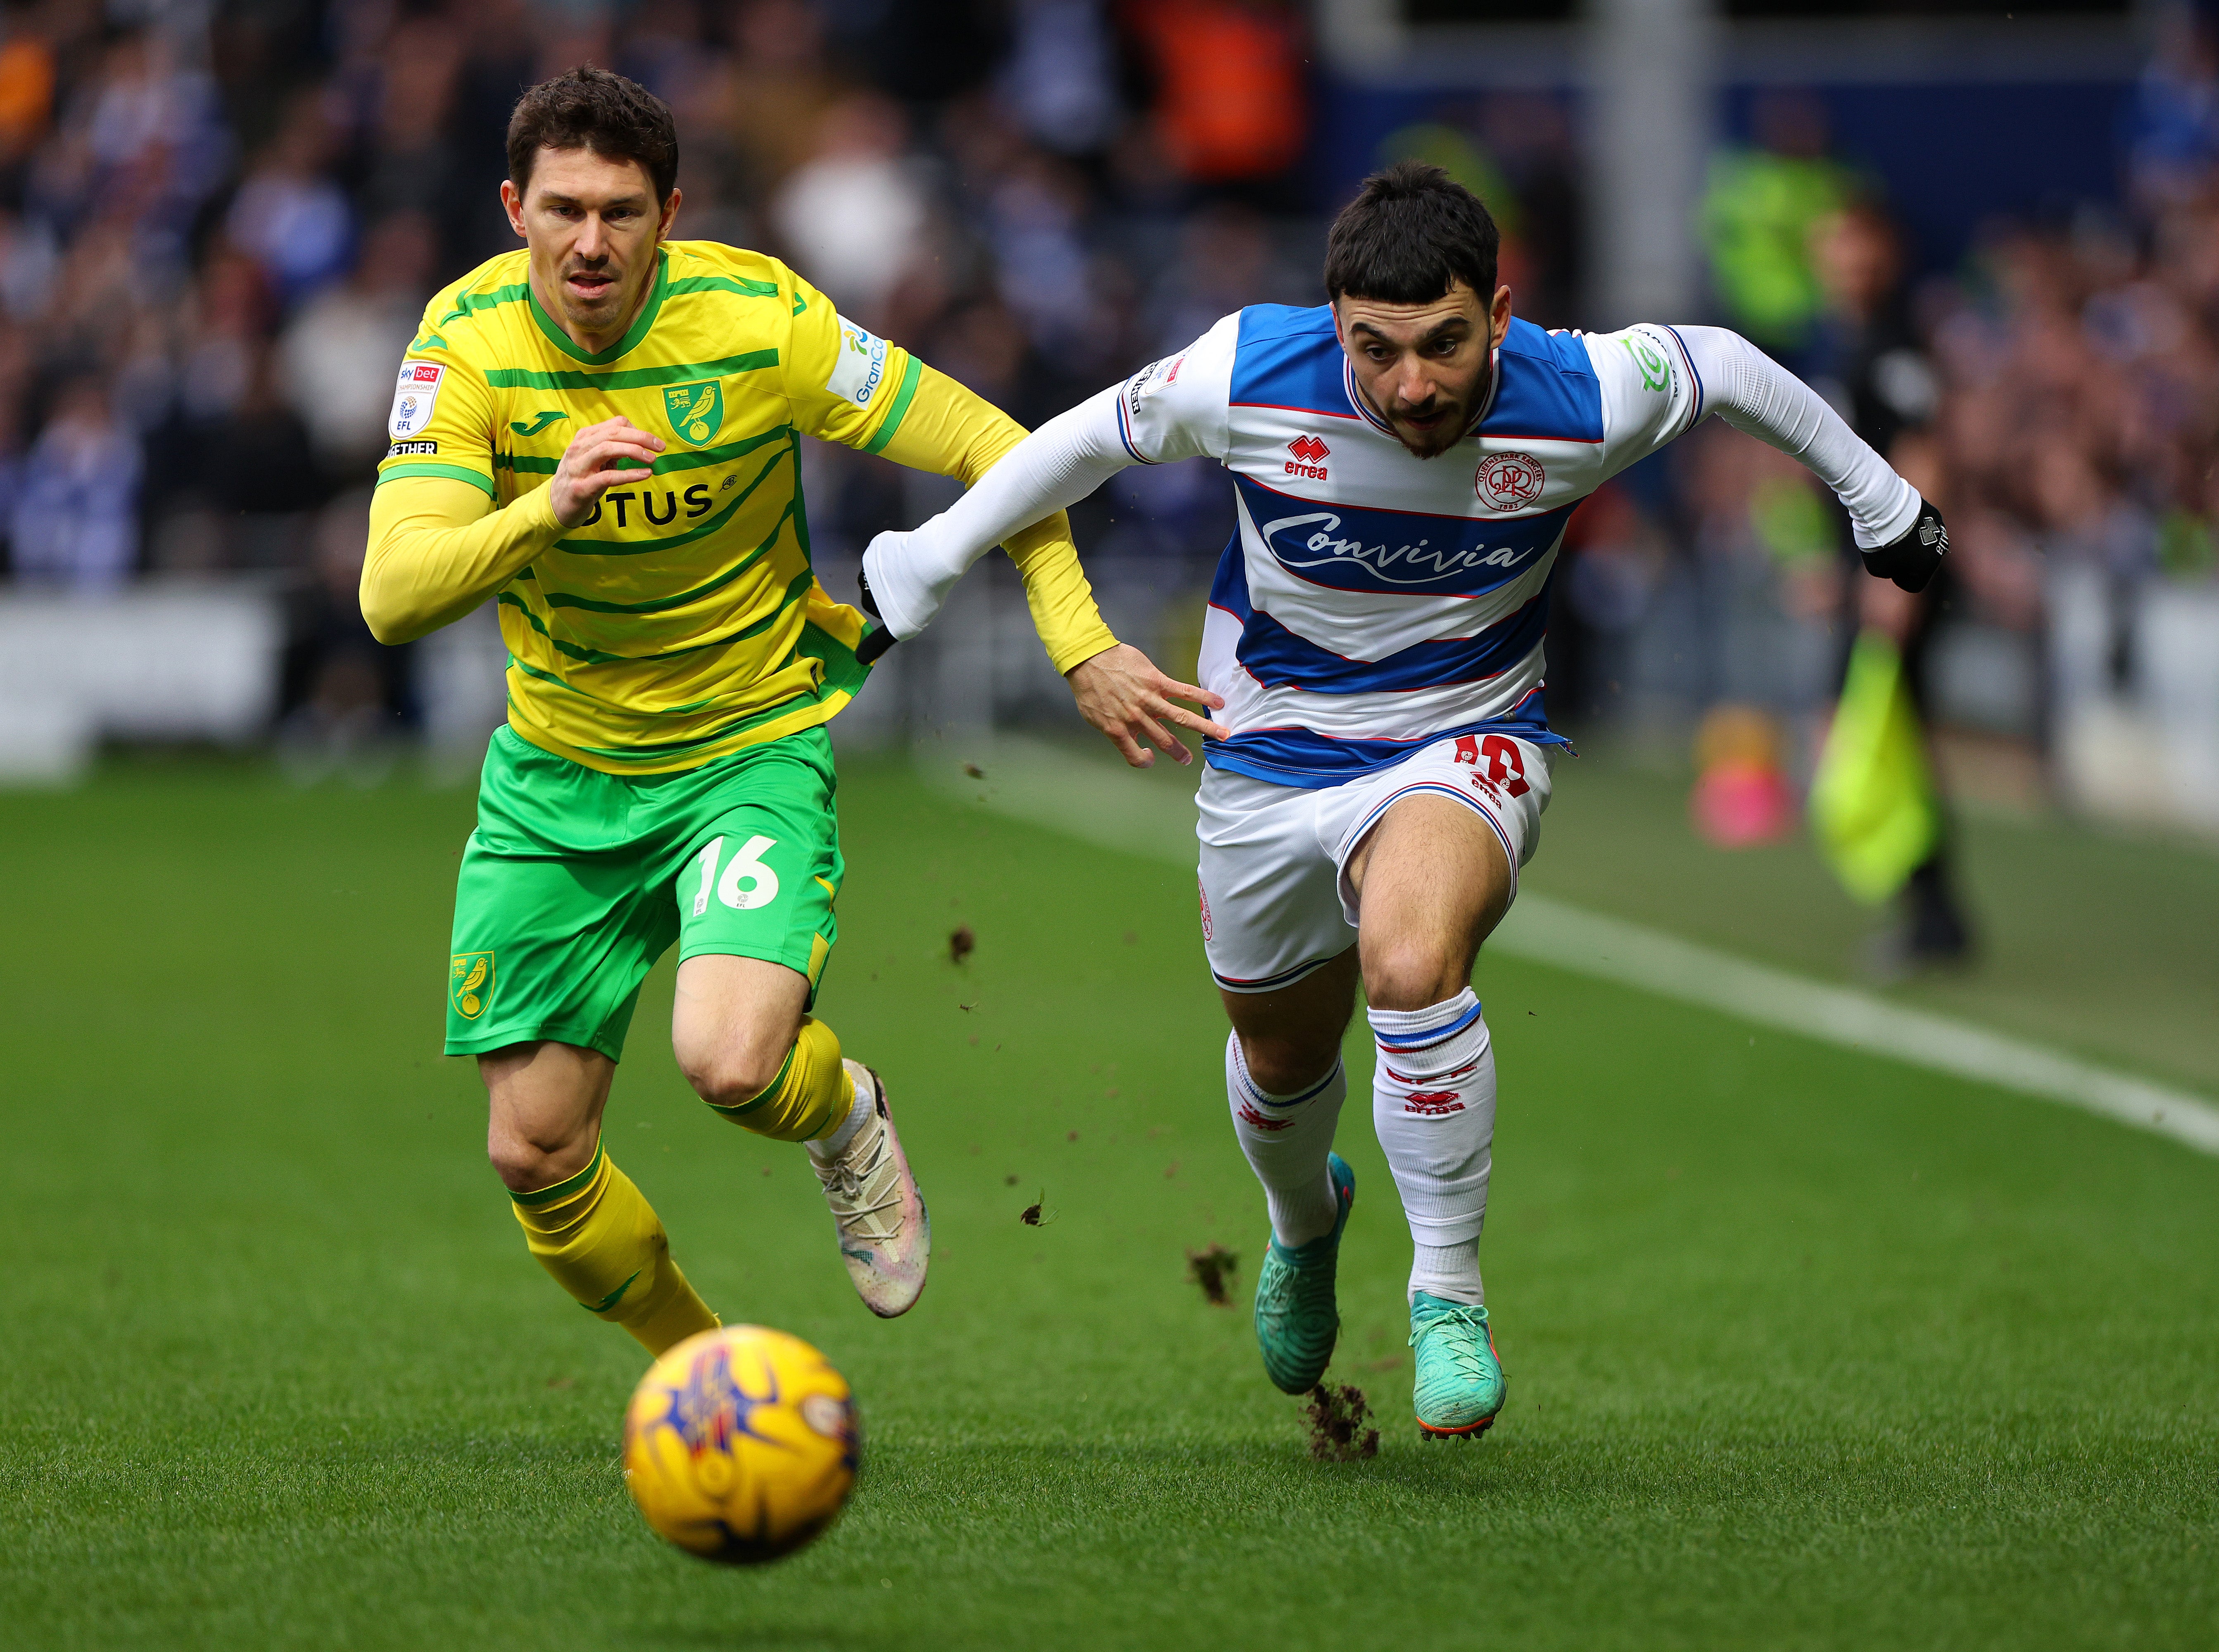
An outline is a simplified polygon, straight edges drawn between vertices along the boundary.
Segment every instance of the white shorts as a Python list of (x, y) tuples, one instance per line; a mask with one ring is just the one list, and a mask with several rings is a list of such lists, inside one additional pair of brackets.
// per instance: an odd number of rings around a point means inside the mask
[(1201, 920), (1207, 958), (1219, 986), (1234, 992), (1266, 992), (1290, 985), (1346, 950), (1358, 939), (1357, 901), (1344, 876), (1346, 860), (1392, 804), (1408, 795), (1448, 796), (1472, 809), (1499, 835), (1512, 870), (1512, 898), (1515, 898), (1519, 871), (1538, 847), (1539, 819), (1550, 799), (1555, 749), (1505, 735), (1468, 735), (1441, 739), (1387, 768), (1340, 786), (1313, 789), (1282, 786), (1214, 768), (1205, 771), (1197, 796)]

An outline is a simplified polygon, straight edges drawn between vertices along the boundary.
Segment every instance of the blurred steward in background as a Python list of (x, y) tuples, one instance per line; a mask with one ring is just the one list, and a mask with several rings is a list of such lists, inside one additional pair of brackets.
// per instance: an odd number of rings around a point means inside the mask
[(1701, 228), (1718, 301), (1729, 322), (1792, 368), (1799, 368), (1825, 300), (1809, 250), (1813, 227), (1849, 200), (1855, 188), (1853, 175), (1831, 156), (1829, 125), (1824, 106), (1808, 94), (1771, 92), (1758, 97), (1751, 113), (1751, 141), (1723, 147), (1712, 157), (1701, 208)]
[[(1812, 382), (1862, 438), (1881, 453), (1925, 496), (1949, 508), (1949, 476), (1943, 452), (1928, 432), (1939, 404), (1939, 382), (1909, 317), (1900, 232), (1883, 210), (1868, 200), (1852, 200), (1813, 221), (1808, 233), (1819, 302), (1802, 356)], [(1939, 622), (1957, 606), (1961, 581), (1949, 557), (1926, 590), (1914, 596), (1890, 585), (1895, 601), (1870, 593), (1845, 519), (1836, 536), (1841, 593), (1838, 627), (1842, 680), (1852, 680), (1852, 646), (1862, 635), (1874, 634), (1889, 643), (1923, 747), (1932, 720), (1930, 664)], [(1954, 962), (1967, 956), (1972, 939), (1953, 886), (1949, 813), (1938, 784), (1917, 803), (1929, 817), (1928, 848), (1902, 856), (1911, 862), (1894, 891), (1903, 907), (1899, 928), (1882, 939), (1888, 953), (1875, 960), (1883, 973), (1918, 965)]]

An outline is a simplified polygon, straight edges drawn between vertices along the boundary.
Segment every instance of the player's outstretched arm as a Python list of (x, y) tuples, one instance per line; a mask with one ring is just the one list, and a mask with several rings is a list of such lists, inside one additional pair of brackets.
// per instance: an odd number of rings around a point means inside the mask
[(1703, 413), (1715, 412), (1723, 420), (1801, 461), (1837, 493), (1851, 518), (1856, 541), (1868, 571), (1914, 593), (1925, 588), (1949, 550), (1946, 528), (1938, 510), (1886, 464), (1818, 394), (1737, 333), (1717, 327), (1686, 326), (1676, 329), (1704, 390)]
[[(954, 478), (972, 488), (1027, 437), (1024, 428), (1006, 413), (958, 382), (921, 363), (914, 363), (914, 396), (880, 450), (895, 463)], [(1088, 657), (1116, 645), (1116, 639), (1099, 614), (1063, 512), (1051, 511), (1002, 538), (1023, 581), (1035, 626), (1056, 669), (1062, 674)], [(865, 604), (882, 622), (882, 630), (865, 641), (883, 649), (900, 635), (886, 627), (866, 580)]]
[(1133, 459), (1119, 438), (1116, 410), (1120, 387), (1112, 387), (1050, 420), (999, 458), (958, 502), (913, 531), (877, 535), (864, 555), (864, 574), (880, 618), (895, 637), (904, 640), (920, 633), (934, 618), (960, 577), (987, 550), (1090, 494)]
[[(933, 614), (961, 573), (995, 542), (1005, 544), (1024, 581), (1035, 625), (1057, 669), (1066, 676), (1080, 713), (1136, 768), (1153, 765), (1154, 747), (1184, 763), (1192, 761), (1190, 748), (1171, 731), (1178, 727), (1221, 738), (1228, 730), (1176, 701), (1180, 698), (1214, 708), (1222, 705), (1220, 697), (1164, 674), (1140, 649), (1119, 643), (1101, 618), (1060, 506), (1050, 506), (1020, 527), (1006, 530), (967, 555), (935, 595), (911, 600), (907, 614), (927, 600)], [(1029, 440), (1020, 425), (966, 388), (926, 368), (905, 419), (882, 451), (895, 461), (959, 478), (973, 488), (967, 501)], [(917, 634), (888, 623), (882, 599), (866, 571), (863, 599), (892, 637)], [(884, 535), (878, 544), (909, 536)]]
[(382, 483), (373, 495), (369, 543), (359, 589), (364, 618), (378, 641), (396, 644), (424, 636), (474, 611), (565, 532), (584, 523), (606, 488), (651, 464), (664, 443), (619, 417), (579, 432), (549, 483), (495, 510), (480, 487), (442, 477), (402, 476)]

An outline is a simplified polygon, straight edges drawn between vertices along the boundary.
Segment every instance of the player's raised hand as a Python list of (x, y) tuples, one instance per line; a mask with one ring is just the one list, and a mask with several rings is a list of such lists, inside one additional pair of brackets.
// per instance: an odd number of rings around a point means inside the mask
[(1216, 710), (1225, 705), (1221, 696), (1166, 676), (1136, 647), (1118, 644), (1081, 662), (1065, 674), (1081, 715), (1116, 747), (1130, 767), (1147, 769), (1155, 761), (1149, 743), (1185, 765), (1192, 761), (1192, 752), (1164, 725), (1170, 724), (1218, 739), (1230, 738), (1230, 730), (1176, 702), (1183, 699)]
[(576, 527), (591, 516), (602, 494), (613, 484), (638, 476), (651, 465), (666, 444), (662, 439), (639, 429), (621, 415), (580, 430), (568, 447), (550, 484), (550, 505), (557, 521), (566, 527)]

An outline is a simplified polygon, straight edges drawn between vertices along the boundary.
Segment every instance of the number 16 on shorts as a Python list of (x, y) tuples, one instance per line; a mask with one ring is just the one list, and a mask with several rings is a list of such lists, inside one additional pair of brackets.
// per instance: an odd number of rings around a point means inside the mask
[[(824, 838), (813, 842), (809, 822), (782, 821), (773, 810), (757, 809), (713, 823), (724, 829), (681, 862), (664, 898), (674, 897), (681, 960), (706, 953), (749, 957), (784, 965), (808, 977), (813, 989), (837, 935), (833, 910), (842, 868), (830, 811), (825, 811)], [(751, 814), (771, 831), (756, 831)]]
[(766, 906), (778, 897), (781, 887), (776, 873), (760, 858), (777, 843), (775, 839), (759, 835), (749, 837), (726, 860), (723, 857), (728, 839), (719, 835), (704, 847), (698, 859), (699, 883), (691, 904), (692, 916), (698, 918), (706, 915), (712, 893), (723, 905), (743, 911)]

